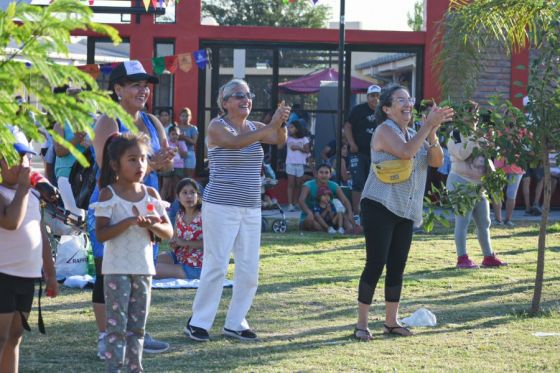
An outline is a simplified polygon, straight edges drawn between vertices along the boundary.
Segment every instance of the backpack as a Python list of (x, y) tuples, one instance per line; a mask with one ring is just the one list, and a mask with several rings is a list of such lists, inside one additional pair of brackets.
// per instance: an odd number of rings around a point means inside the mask
[(76, 161), (72, 167), (69, 177), (69, 181), (71, 185), (74, 198), (78, 208), (86, 210), (89, 208), (89, 203), (97, 182), (97, 172), (98, 168), (96, 164), (93, 148), (89, 146), (83, 154), (89, 162), (90, 167), (85, 167)]

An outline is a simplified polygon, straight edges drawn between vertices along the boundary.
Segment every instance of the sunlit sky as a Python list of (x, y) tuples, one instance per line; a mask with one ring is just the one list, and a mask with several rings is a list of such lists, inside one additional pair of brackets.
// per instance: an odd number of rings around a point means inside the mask
[[(377, 30), (396, 30), (411, 31), (407, 24), (407, 12), (413, 14), (414, 4), (417, 0), (345, 0), (345, 16), (346, 22), (358, 21), (362, 22), (362, 29)], [(318, 0), (317, 5), (323, 4), (332, 7), (332, 17), (331, 22), (339, 22), (340, 0)]]

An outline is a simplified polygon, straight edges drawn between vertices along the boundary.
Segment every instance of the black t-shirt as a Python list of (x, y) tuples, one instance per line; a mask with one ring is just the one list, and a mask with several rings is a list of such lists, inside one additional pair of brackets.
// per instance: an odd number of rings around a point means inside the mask
[(374, 111), (369, 106), (367, 102), (356, 106), (351, 110), (348, 121), (352, 126), (352, 134), (355, 142), (358, 147), (358, 152), (369, 157), (370, 155), (370, 144), (372, 135), (377, 125), (375, 118)]

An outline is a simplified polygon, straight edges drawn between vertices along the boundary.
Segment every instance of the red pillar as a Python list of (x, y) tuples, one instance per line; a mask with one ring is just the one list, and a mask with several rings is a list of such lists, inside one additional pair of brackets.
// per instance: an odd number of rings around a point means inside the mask
[[(176, 21), (182, 25), (176, 28), (177, 31), (175, 35), (176, 40), (175, 47), (175, 54), (187, 53), (191, 53), (199, 49), (200, 42), (199, 38), (201, 34), (201, 0), (191, 0), (187, 1), (179, 1), (176, 6)], [(191, 109), (193, 118), (197, 118), (198, 100), (198, 78), (199, 70), (193, 59), (193, 65), (189, 73), (178, 69), (175, 75), (174, 98), (174, 105), (177, 121), (180, 109), (187, 106)]]
[(424, 98), (427, 99), (433, 98), (439, 101), (440, 95), (440, 91), (439, 76), (433, 71), (434, 66), (433, 62), (437, 54), (437, 49), (435, 49), (435, 40), (437, 33), (437, 26), (442, 19), (449, 6), (449, 0), (427, 0), (425, 44), (424, 63)]
[[(512, 53), (511, 60), (511, 71), (510, 94), (510, 99), (515, 106), (521, 108), (522, 106), (522, 99), (527, 93), (526, 87), (528, 83), (529, 71), (529, 47), (527, 46), (526, 48)], [(516, 81), (521, 82), (522, 86), (521, 87), (515, 84)], [(518, 97), (514, 97), (520, 93), (524, 96)]]

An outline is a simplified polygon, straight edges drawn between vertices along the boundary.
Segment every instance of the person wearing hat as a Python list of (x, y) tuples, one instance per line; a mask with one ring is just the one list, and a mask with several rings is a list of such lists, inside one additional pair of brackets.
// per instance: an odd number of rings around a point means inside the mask
[(320, 224), (322, 228), (330, 234), (334, 234), (338, 233), (343, 234), (346, 232), (343, 227), (344, 219), (343, 213), (337, 211), (332, 201), (333, 197), (333, 192), (326, 186), (322, 186), (318, 188), (317, 195), (317, 200), (313, 210), (316, 221)]
[[(109, 82), (109, 88), (112, 97), (132, 118), (137, 129), (149, 136), (154, 154), (150, 158), (148, 165), (149, 169), (144, 180), (144, 184), (159, 190), (157, 171), (166, 171), (172, 168), (172, 161), (176, 151), (168, 146), (165, 131), (162, 124), (155, 116), (142, 111), (151, 93), (150, 84), (157, 84), (160, 79), (147, 73), (139, 61), (132, 60), (120, 63), (111, 71)], [(101, 266), (103, 254), (103, 245), (96, 240), (95, 231), (95, 217), (91, 208), (88, 213), (88, 229), (96, 265), (97, 276), (92, 297), (94, 312), (99, 330), (98, 347), (98, 357), (104, 360), (105, 314), (105, 302), (103, 294), (103, 277), (101, 273)], [(122, 123), (120, 119), (113, 119), (106, 115), (101, 115), (95, 124), (93, 144), (97, 165), (101, 168), (104, 144), (113, 133), (127, 132), (128, 130)], [(144, 341), (144, 353), (157, 353), (164, 352), (169, 348), (169, 344), (153, 339), (147, 332)], [(90, 199), (90, 204), (96, 202), (99, 197), (99, 191), (97, 186)], [(153, 245), (153, 257), (155, 263), (158, 253), (158, 244)]]
[[(44, 276), (46, 283), (46, 292), (48, 296), (56, 296), (58, 291), (54, 264), (51, 248), (44, 227), (41, 223), (40, 201), (31, 191), (30, 177), (31, 173), (28, 154), (36, 155), (35, 151), (30, 147), (22, 132), (17, 132), (18, 128), (12, 126), (11, 131), (15, 138), (14, 148), (20, 155), (19, 163), (9, 166), (5, 158), (0, 156), (1, 181), (0, 186), (0, 344), (0, 370), (9, 372), (18, 370), (20, 346), (24, 327), (29, 331), (28, 317), (32, 307), (36, 280)], [(42, 321), (39, 311), (40, 326)]]
[(348, 141), (350, 148), (349, 161), (350, 165), (349, 169), (352, 176), (352, 205), (356, 220), (359, 220), (360, 204), (361, 194), (368, 175), (371, 161), (370, 146), (372, 135), (377, 125), (375, 117), (375, 110), (379, 102), (381, 88), (377, 85), (370, 85), (367, 91), (367, 102), (357, 105), (352, 109), (348, 118), (344, 125), (344, 133)]

